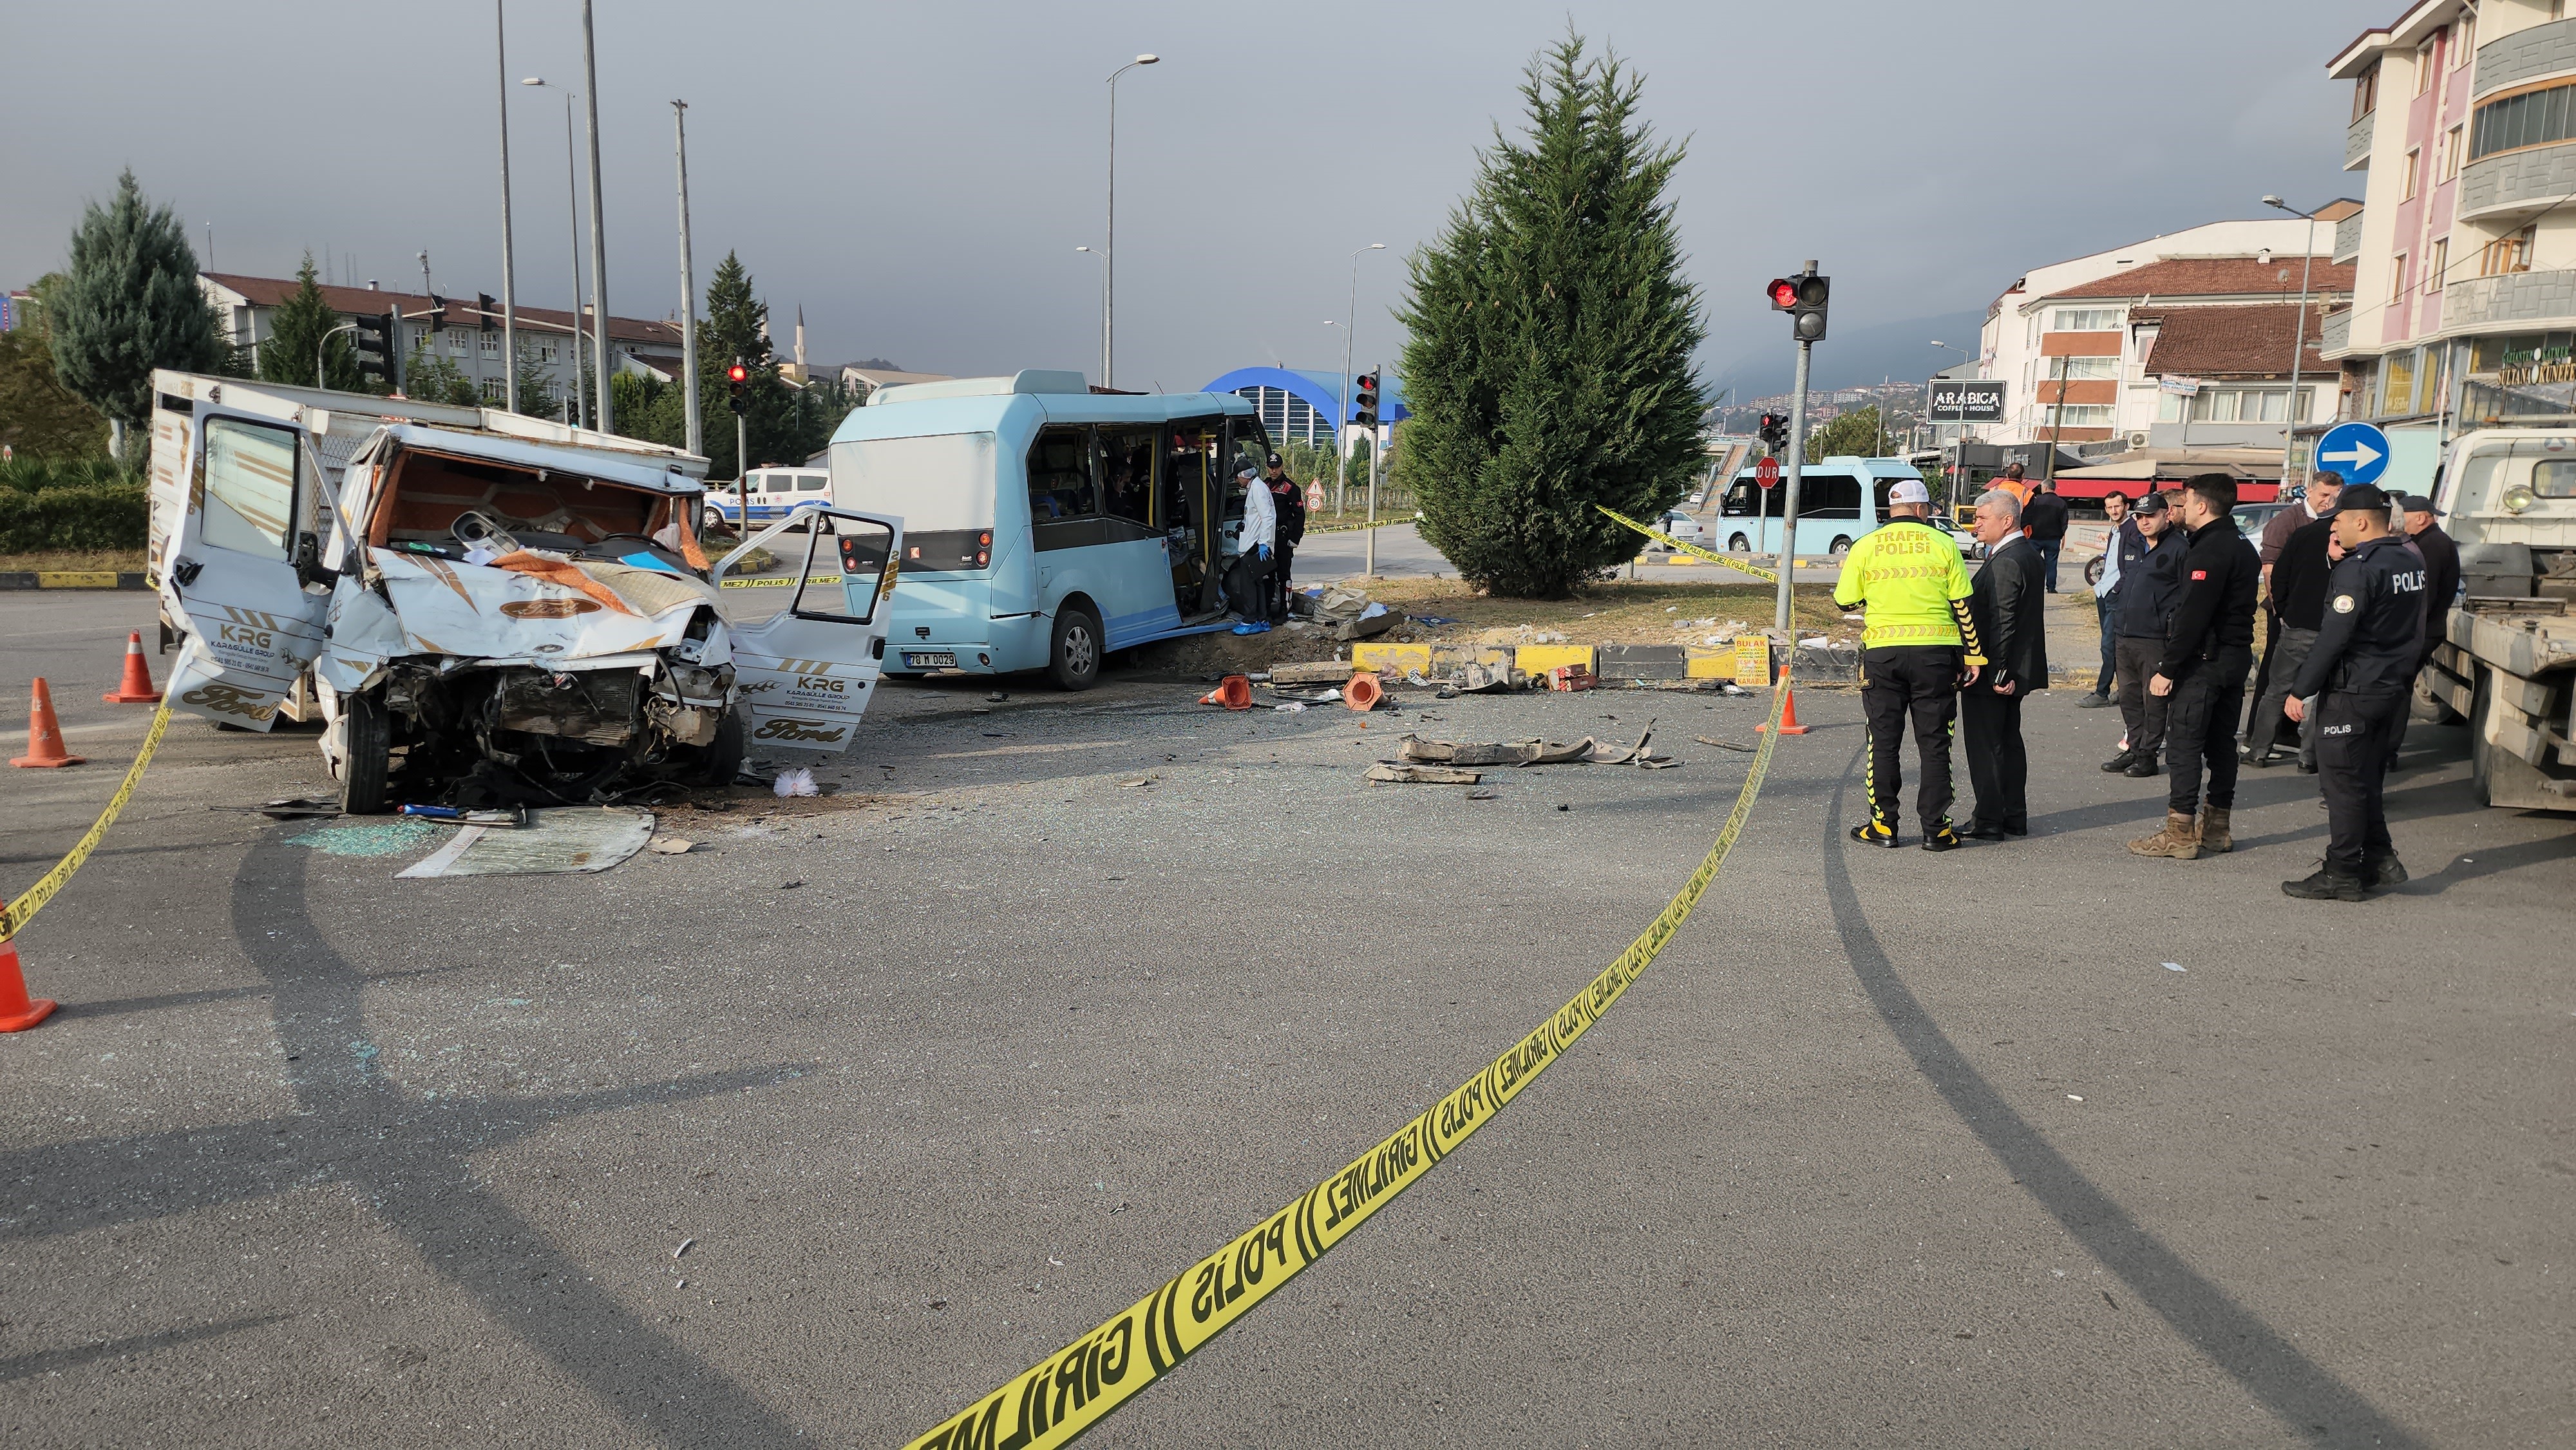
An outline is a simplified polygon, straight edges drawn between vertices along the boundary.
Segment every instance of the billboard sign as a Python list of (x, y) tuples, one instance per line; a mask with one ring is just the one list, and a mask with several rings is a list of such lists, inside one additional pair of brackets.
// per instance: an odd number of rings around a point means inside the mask
[(1954, 379), (1934, 379), (1931, 384), (1930, 398), (1925, 421), (1929, 423), (2001, 423), (2006, 417), (2006, 384), (2000, 380)]

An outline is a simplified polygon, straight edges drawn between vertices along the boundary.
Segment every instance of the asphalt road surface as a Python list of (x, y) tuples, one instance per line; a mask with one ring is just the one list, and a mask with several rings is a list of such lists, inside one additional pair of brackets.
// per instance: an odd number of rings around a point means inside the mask
[[(1763, 701), (1630, 692), (1408, 702), (1398, 715), (1224, 713), (1190, 704), (1203, 683), (1118, 677), (1078, 698), (1028, 683), (891, 687), (823, 802), (665, 815), (703, 848), (586, 876), (393, 880), (415, 855), (334, 854), (236, 806), (325, 785), (310, 734), (228, 735), (182, 720), (104, 850), (17, 943), (58, 1017), (0, 1048), (0, 1435), (10, 1446), (891, 1444), (911, 1437), (1092, 1326), (1341, 1166), (1553, 1011), (1657, 913), (1708, 844), (1752, 757), (1693, 737), (1749, 743)], [(2120, 727), (2061, 690), (2031, 703), (2033, 837), (1941, 856), (1860, 849), (1857, 702), (1821, 689), (1799, 697), (1813, 733), (1782, 742), (1751, 828), (1696, 916), (1614, 1011), (1503, 1114), (1324, 1260), (1093, 1432), (1098, 1444), (2563, 1445), (2576, 1414), (2569, 902), (2576, 820), (2475, 807), (2458, 731), (2417, 724), (2389, 799), (2412, 884), (2358, 907), (2283, 899), (2322, 847), (2312, 777), (2250, 773), (2228, 859), (2141, 862), (2119, 846), (2156, 823), (2161, 785), (2098, 773)], [(71, 844), (112, 789), (146, 713), (91, 706), (147, 596), (10, 599), (0, 681), (51, 668), (91, 766), (0, 775), (0, 889), (21, 889)], [(1498, 771), (1495, 799), (1359, 779), (1408, 730), (1460, 740), (1635, 736), (1650, 716), (1682, 768)]]
[[(1366, 532), (1353, 530), (1309, 535), (1295, 553), (1291, 564), (1300, 585), (1367, 575)], [(1439, 574), (1456, 575), (1455, 566), (1420, 536), (1414, 523), (1383, 525), (1378, 531), (1377, 574), (1384, 577), (1415, 577)], [(1745, 576), (1724, 566), (1693, 562), (1673, 565), (1660, 550), (1642, 554), (1636, 567), (1639, 577), (1683, 581), (1743, 582)], [(1817, 556), (1797, 572), (1797, 583), (1832, 583), (1840, 567)], [(1770, 556), (1746, 556), (1753, 562), (1768, 567)]]

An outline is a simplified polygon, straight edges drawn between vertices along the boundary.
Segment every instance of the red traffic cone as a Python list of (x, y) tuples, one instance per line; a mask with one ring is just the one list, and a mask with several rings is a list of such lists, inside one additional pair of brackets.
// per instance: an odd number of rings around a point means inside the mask
[[(1810, 728), (1798, 723), (1793, 692), (1787, 692), (1784, 696), (1782, 717), (1779, 732), (1783, 736), (1803, 735)], [(1768, 722), (1756, 726), (1757, 732), (1769, 730)]]
[(23, 1031), (38, 1025), (55, 1011), (58, 1004), (51, 1000), (30, 998), (25, 986), (17, 950), (12, 942), (0, 941), (0, 1033)]
[(1251, 702), (1250, 682), (1247, 676), (1240, 674), (1228, 674), (1222, 678), (1216, 690), (1201, 698), (1199, 703), (1220, 706), (1232, 711), (1248, 710)]
[(1384, 691), (1377, 675), (1369, 672), (1355, 673), (1344, 688), (1344, 699), (1348, 708), (1356, 712), (1366, 712), (1374, 710), (1384, 697)]
[(67, 753), (45, 679), (37, 676), (33, 683), (28, 739), (28, 755), (11, 759), (11, 766), (22, 768), (56, 768), (84, 763), (85, 758), (71, 755)]
[(158, 703), (162, 698), (162, 692), (154, 688), (138, 632), (129, 632), (123, 665), (123, 677), (117, 691), (101, 695), (104, 703)]

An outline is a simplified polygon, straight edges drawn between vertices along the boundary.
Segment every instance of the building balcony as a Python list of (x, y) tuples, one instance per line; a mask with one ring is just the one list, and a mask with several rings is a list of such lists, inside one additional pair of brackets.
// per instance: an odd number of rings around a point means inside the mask
[(2349, 348), (2353, 309), (2348, 307), (2327, 313), (2321, 322), (2319, 342), (2321, 353), (2330, 359), (2341, 351)]
[(2507, 219), (2522, 213), (2536, 214), (2562, 201), (2576, 189), (2576, 140), (2517, 149), (2472, 162), (2461, 171), (2453, 217), (2460, 221)]
[(2469, 279), (2449, 284), (2444, 293), (2443, 324), (2446, 331), (2455, 332), (2508, 324), (2536, 324), (2576, 320), (2576, 270), (2523, 271)]
[(2556, 75), (2576, 72), (2576, 17), (2528, 27), (2480, 46), (2477, 51), (2472, 96), (2479, 99), (2505, 88)]
[(2354, 120), (2347, 129), (2343, 170), (2350, 171), (2365, 167), (2369, 159), (2371, 144), (2371, 132), (2375, 118), (2375, 110)]
[(2357, 210), (2335, 223), (2330, 261), (2339, 264), (2354, 261), (2359, 253), (2364, 212)]

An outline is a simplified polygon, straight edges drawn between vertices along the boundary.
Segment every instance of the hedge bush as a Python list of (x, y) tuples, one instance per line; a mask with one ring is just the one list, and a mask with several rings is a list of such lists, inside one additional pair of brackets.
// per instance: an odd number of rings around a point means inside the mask
[(141, 471), (124, 469), (105, 460), (19, 459), (0, 464), (0, 554), (58, 551), (140, 551), (145, 547), (148, 531), (148, 498)]

